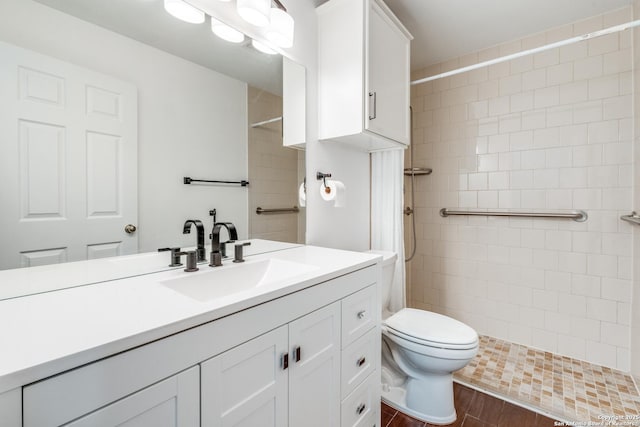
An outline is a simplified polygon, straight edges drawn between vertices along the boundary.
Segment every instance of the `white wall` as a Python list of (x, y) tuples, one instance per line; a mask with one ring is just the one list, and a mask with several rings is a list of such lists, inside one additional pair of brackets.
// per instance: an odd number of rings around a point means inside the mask
[[(633, 177), (632, 148), (632, 33), (622, 32), (413, 87), (412, 105), (415, 113), (415, 165), (434, 168), (433, 175), (416, 179), (417, 256), (411, 263), (411, 305), (451, 315), (473, 326), (480, 333), (624, 370), (630, 369), (630, 328), (633, 263), (632, 251), (632, 227), (618, 218), (631, 210)], [(418, 74), (429, 75), (578, 35), (632, 20), (631, 7), (455, 59)], [(587, 210), (589, 221), (512, 219), (489, 217), (439, 217), (438, 210), (445, 207), (466, 209)]]
[(159, 247), (195, 245), (195, 235), (182, 236), (182, 224), (187, 218), (201, 219), (210, 229), (208, 211), (217, 207), (219, 220), (232, 221), (237, 225), (241, 237), (246, 237), (248, 232), (247, 208), (248, 202), (246, 189), (238, 187), (188, 186), (182, 184), (182, 176), (204, 179), (247, 179), (246, 84), (57, 11), (30, 0), (3, 0), (0, 4), (0, 39), (134, 84), (138, 87), (139, 123), (139, 245), (141, 251), (153, 251)]
[[(317, 82), (315, 70), (316, 60), (314, 56), (313, 79), (312, 77), (313, 92), (308, 92), (307, 103), (312, 102), (312, 117), (308, 116), (307, 125), (312, 137), (307, 144), (306, 154), (307, 174), (307, 244), (350, 250), (361, 251), (369, 249), (370, 223), (370, 162), (368, 153), (354, 150), (348, 146), (332, 141), (318, 141), (317, 90)], [(321, 199), (319, 191), (319, 183), (316, 179), (316, 172), (331, 173), (333, 179), (342, 181), (346, 188), (346, 203), (344, 207), (336, 208)], [(317, 39), (312, 50), (317, 53)], [(312, 4), (312, 0), (306, 1)]]

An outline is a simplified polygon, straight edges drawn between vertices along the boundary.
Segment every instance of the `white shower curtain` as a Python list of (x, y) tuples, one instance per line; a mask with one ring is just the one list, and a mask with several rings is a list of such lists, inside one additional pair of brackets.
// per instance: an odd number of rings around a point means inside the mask
[(404, 150), (398, 149), (371, 153), (371, 183), (371, 248), (377, 250), (392, 251), (398, 253), (391, 292), (390, 311), (395, 312), (406, 306), (405, 285), (404, 241), (403, 218), (403, 184)]

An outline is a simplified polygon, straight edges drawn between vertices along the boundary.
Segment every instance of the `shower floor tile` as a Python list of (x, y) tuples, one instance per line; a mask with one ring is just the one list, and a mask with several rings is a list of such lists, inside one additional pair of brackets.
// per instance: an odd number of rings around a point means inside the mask
[(593, 425), (640, 426), (640, 395), (631, 376), (624, 372), (486, 336), (481, 336), (478, 355), (464, 368), (454, 374), (455, 380), (462, 384), (491, 393), (538, 410), (555, 418), (583, 425)]

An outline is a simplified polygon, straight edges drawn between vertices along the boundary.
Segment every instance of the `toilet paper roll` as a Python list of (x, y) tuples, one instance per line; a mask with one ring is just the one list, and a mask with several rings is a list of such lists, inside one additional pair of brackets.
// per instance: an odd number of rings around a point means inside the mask
[(341, 181), (333, 180), (326, 180), (326, 185), (323, 183), (321, 183), (320, 188), (320, 192), (321, 196), (324, 201), (333, 202), (335, 207), (344, 207), (346, 203), (346, 190), (345, 185)]
[(306, 197), (305, 184), (304, 182), (300, 184), (298, 193), (299, 205), (301, 207), (306, 207)]

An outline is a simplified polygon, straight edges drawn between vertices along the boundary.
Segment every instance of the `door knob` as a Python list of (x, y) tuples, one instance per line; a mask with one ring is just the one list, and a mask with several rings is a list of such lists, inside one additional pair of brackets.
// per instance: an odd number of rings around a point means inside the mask
[(128, 234), (132, 234), (136, 232), (137, 228), (135, 225), (131, 224), (127, 224), (124, 228), (124, 231)]

